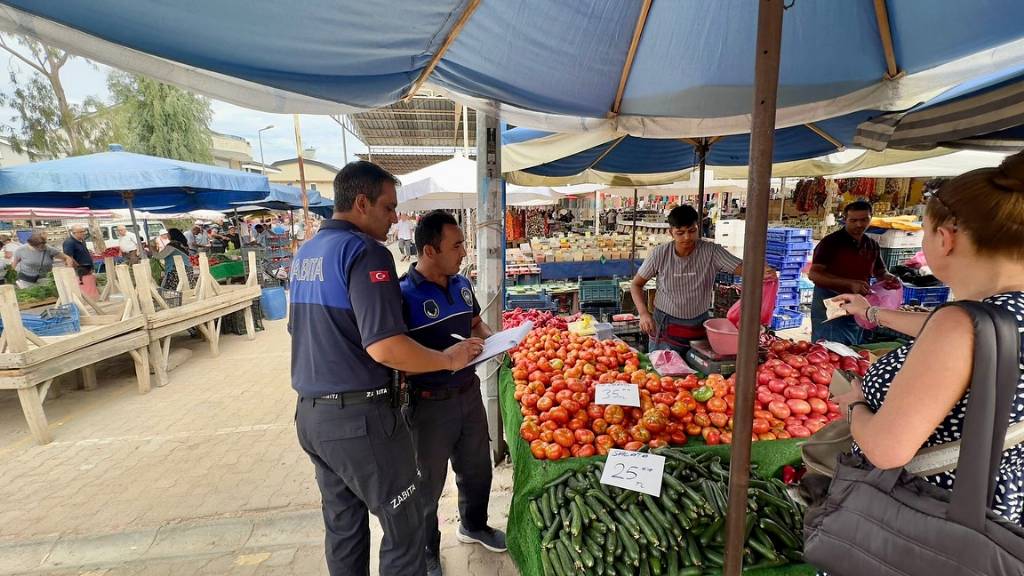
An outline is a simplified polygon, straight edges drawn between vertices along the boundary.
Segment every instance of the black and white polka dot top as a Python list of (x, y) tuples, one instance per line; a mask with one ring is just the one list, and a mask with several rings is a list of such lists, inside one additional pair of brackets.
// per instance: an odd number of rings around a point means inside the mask
[[(1005, 450), (999, 469), (995, 497), (995, 512), (1016, 523), (1021, 524), (1024, 511), (1024, 443)], [(911, 348), (911, 344), (897, 349), (879, 359), (869, 370), (863, 381), (863, 392), (866, 400), (875, 412), (879, 409), (895, 376), (904, 364)], [(968, 391), (923, 446), (933, 446), (959, 439), (966, 414)], [(1002, 307), (1015, 314), (1022, 334), (1024, 334), (1024, 292), (1008, 292), (989, 297), (985, 301)], [(1016, 399), (1010, 413), (1011, 423), (1024, 421), (1024, 375), (1018, 385)], [(925, 478), (931, 483), (943, 488), (952, 489), (956, 472), (948, 472)], [(1024, 371), (1024, 345), (1022, 345), (1021, 358), (1021, 367)]]

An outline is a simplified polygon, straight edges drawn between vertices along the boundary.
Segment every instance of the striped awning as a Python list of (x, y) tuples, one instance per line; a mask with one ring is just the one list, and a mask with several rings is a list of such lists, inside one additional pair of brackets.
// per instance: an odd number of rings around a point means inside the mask
[(854, 140), (855, 145), (878, 151), (888, 148), (912, 150), (923, 150), (938, 147), (963, 148), (1011, 152), (1024, 149), (1024, 66), (1013, 69), (956, 87), (930, 101), (904, 112), (883, 114), (859, 124)]
[(110, 211), (106, 210), (91, 210), (87, 208), (0, 208), (0, 220), (53, 219), (51, 220), (66, 219), (76, 219), (93, 217), (99, 219), (108, 219), (113, 218), (114, 214)]

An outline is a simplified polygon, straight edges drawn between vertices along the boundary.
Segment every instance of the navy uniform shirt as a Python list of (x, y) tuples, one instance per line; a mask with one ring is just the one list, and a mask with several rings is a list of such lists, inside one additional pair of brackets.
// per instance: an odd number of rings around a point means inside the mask
[(93, 264), (93, 258), (84, 241), (80, 241), (70, 235), (63, 243), (63, 253), (71, 257), (76, 263), (75, 267), (80, 275), (85, 272), (91, 271)]
[(328, 220), (322, 224), (318, 233), (301, 246), (293, 260), (290, 279), (289, 331), (292, 337), (292, 386), (303, 396), (310, 397), (380, 388), (391, 382), (392, 370), (374, 361), (366, 351), (367, 347), (378, 341), (407, 332), (402, 313), (401, 294), (392, 256), (386, 248), (350, 223), (338, 220)]
[[(447, 289), (426, 279), (413, 265), (401, 281), (404, 318), (409, 330), (408, 335), (424, 347), (436, 350), (443, 350), (459, 342), (450, 335), (455, 334), (468, 339), (471, 335), (473, 319), (480, 315), (480, 307), (474, 295), (471, 283), (466, 277), (459, 275), (449, 277)], [(447, 370), (409, 376), (406, 380), (415, 388), (451, 388), (469, 384), (476, 378), (475, 367), (470, 366), (454, 373)]]

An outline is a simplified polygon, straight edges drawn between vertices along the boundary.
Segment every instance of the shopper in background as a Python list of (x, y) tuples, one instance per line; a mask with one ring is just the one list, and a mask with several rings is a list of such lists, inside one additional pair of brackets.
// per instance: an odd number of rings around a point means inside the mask
[[(942, 308), (932, 315), (875, 308), (860, 294), (848, 293), (839, 297), (848, 312), (915, 338), (913, 343), (886, 354), (870, 368), (861, 386), (836, 399), (849, 418), (855, 451), (863, 454), (876, 468), (889, 469), (905, 466), (921, 448), (960, 440), (966, 418), (967, 396), (972, 373), (975, 332), (969, 314), (958, 308)], [(959, 300), (984, 301), (1014, 313), (1022, 333), (1024, 324), (1021, 313), (1024, 308), (1024, 153), (1006, 158), (1000, 167), (974, 170), (946, 182), (928, 202), (924, 222), (923, 251), (934, 274), (951, 288)], [(1024, 526), (1024, 443), (1003, 450), (995, 482), (991, 510), (1009, 521)], [(1024, 421), (1024, 375), (1011, 402), (1010, 424)], [(956, 472), (946, 472), (926, 477), (926, 481), (945, 489), (952, 489)], [(1024, 364), (1024, 341), (1020, 360)]]
[[(168, 244), (170, 242), (169, 233), (167, 229), (161, 229), (155, 243), (156, 252), (162, 251)], [(187, 238), (185, 243), (187, 248)]]
[[(405, 415), (413, 437), (420, 476), (419, 487), (424, 509), (427, 576), (441, 576), (440, 550), (441, 534), (439, 530), (438, 505), (445, 483), (450, 462), (456, 475), (460, 523), (455, 536), (462, 543), (476, 543), (493, 552), (506, 551), (505, 534), (488, 526), (488, 506), (492, 476), (487, 419), (478, 377), (473, 366), (455, 372), (444, 370), (406, 376), (411, 397)], [(464, 234), (451, 214), (438, 210), (424, 216), (415, 229), (418, 260), (401, 280), (404, 319), (411, 338), (427, 348), (442, 350), (471, 337), (488, 338), (493, 332), (480, 316), (480, 308), (469, 279), (458, 273), (466, 254)]]
[(129, 232), (124, 225), (117, 226), (118, 241), (118, 245), (122, 256), (128, 264), (134, 264), (140, 262), (140, 249), (138, 239), (134, 232)]
[(72, 259), (53, 247), (47, 245), (47, 238), (45, 232), (34, 232), (29, 238), (26, 244), (21, 246), (16, 252), (12, 263), (18, 273), (16, 284), (17, 288), (28, 288), (36, 284), (40, 278), (44, 277), (52, 270), (55, 259), (60, 259), (66, 266), (74, 266)]
[(168, 243), (153, 257), (162, 260), (164, 271), (164, 275), (161, 282), (161, 287), (165, 289), (177, 290), (179, 277), (174, 262), (174, 256), (181, 256), (191, 286), (195, 286), (195, 277), (189, 254), (188, 240), (185, 233), (176, 228), (172, 228), (167, 231)]
[(227, 235), (226, 233), (225, 237), (227, 241), (229, 249), (234, 250), (240, 249), (241, 245), (241, 240), (236, 226), (232, 225), (228, 227)]
[(827, 321), (824, 301), (843, 293), (866, 295), (870, 292), (870, 279), (874, 277), (889, 286), (900, 283), (895, 277), (889, 274), (883, 261), (878, 243), (865, 234), (872, 217), (872, 205), (865, 201), (856, 201), (846, 206), (843, 211), (845, 222), (844, 228), (825, 236), (815, 248), (808, 277), (815, 285), (811, 307), (812, 341), (824, 339), (850, 345), (861, 344), (864, 332), (850, 315)]
[(71, 226), (69, 237), (63, 242), (63, 253), (72, 259), (71, 265), (73, 265), (83, 294), (96, 299), (100, 298), (93, 269), (93, 258), (85, 242), (88, 232), (87, 228), (83, 225), (76, 224)]
[(414, 249), (413, 244), (413, 237), (415, 226), (415, 222), (411, 216), (403, 214), (399, 216), (397, 224), (397, 235), (399, 243), (399, 250), (402, 256), (401, 261), (403, 262), (408, 261), (413, 254)]

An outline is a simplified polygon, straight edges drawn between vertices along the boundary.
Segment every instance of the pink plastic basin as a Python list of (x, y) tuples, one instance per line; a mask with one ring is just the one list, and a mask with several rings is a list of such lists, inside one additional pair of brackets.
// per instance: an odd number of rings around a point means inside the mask
[(728, 319), (722, 318), (713, 318), (704, 322), (704, 326), (707, 332), (708, 339), (711, 347), (716, 353), (725, 356), (736, 355), (738, 348), (738, 330)]

